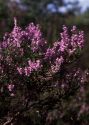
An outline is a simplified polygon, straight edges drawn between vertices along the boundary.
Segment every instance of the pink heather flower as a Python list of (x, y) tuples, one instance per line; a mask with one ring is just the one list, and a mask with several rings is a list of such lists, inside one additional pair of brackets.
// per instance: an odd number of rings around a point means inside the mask
[(40, 60), (33, 61), (33, 63), (30, 59), (28, 62), (29, 66), (30, 67), (34, 70), (39, 69), (37, 68), (41, 67), (40, 62)]
[(82, 48), (84, 44), (84, 32), (83, 31), (79, 31), (78, 34), (75, 27), (75, 30), (72, 30), (71, 43), (71, 44), (74, 49), (74, 46), (77, 50), (77, 47)]
[(55, 64), (59, 66), (60, 65), (62, 64), (64, 60), (62, 56), (60, 58), (56, 58)]
[(20, 75), (24, 74), (23, 73), (27, 76), (28, 76), (34, 71), (38, 71), (42, 66), (40, 62), (40, 60), (33, 61), (29, 60), (28, 62), (28, 66), (27, 66), (24, 68), (20, 68), (18, 67), (17, 69)]
[(64, 60), (62, 56), (60, 58), (56, 58), (56, 60), (54, 64), (54, 65), (51, 66), (51, 69), (53, 73), (58, 72), (56, 71), (60, 70), (60, 67)]
[(61, 39), (60, 46), (60, 51), (63, 52), (64, 52), (64, 51), (66, 48), (65, 42), (62, 40)]
[(2, 48), (7, 48), (8, 45), (6, 41), (3, 41), (2, 44)]
[(33, 23), (30, 23), (28, 27), (26, 29), (26, 34), (27, 34), (29, 39), (34, 39), (32, 38), (37, 39), (41, 37), (41, 32), (38, 25), (35, 26)]
[(33, 70), (37, 71), (37, 69), (41, 68), (42, 65), (40, 64), (40, 60), (33, 61), (33, 62), (30, 60), (28, 62), (30, 68), (31, 66), (32, 72)]
[(42, 67), (41, 63), (40, 65), (40, 60), (36, 60), (36, 62), (34, 66), (35, 71), (36, 71)]
[(45, 54), (45, 59), (49, 59), (49, 60), (53, 58), (55, 54), (55, 52), (53, 48), (48, 48)]
[(60, 46), (60, 51), (64, 52), (68, 47), (70, 41), (67, 27), (65, 26), (63, 26), (63, 31), (64, 32), (60, 33), (61, 37)]
[(29, 60), (28, 61), (29, 66), (31, 66), (32, 62), (33, 61)]
[(74, 25), (71, 30), (72, 33), (76, 33), (77, 29), (76, 25), (75, 27)]
[(25, 66), (24, 71), (25, 75), (28, 76), (30, 74), (27, 66), (26, 68)]
[(10, 92), (13, 91), (14, 87), (14, 84), (8, 84), (8, 86), (7, 87)]
[(23, 71), (22, 73), (22, 68), (17, 67), (17, 69), (20, 75), (22, 75)]
[(43, 47), (45, 47), (46, 43), (44, 39), (42, 38), (42, 34), (40, 30), (39, 25), (36, 25), (36, 26), (32, 23), (26, 28), (25, 33), (29, 41), (30, 39), (31, 41), (31, 49), (33, 52), (37, 52), (38, 50), (42, 50)]
[(84, 43), (84, 32), (82, 31), (80, 32), (79, 33), (78, 41), (78, 45), (81, 49), (83, 47)]
[(28, 67), (23, 68), (23, 71), (26, 76), (29, 76), (32, 72), (32, 68), (28, 66)]
[(21, 28), (17, 26), (17, 22), (15, 18), (14, 20), (14, 27), (11, 33), (9, 34), (9, 38), (7, 39), (10, 44), (12, 44), (12, 46), (19, 48), (21, 47), (21, 43), (23, 38), (23, 32)]
[(15, 17), (14, 18), (14, 24), (15, 28), (17, 25), (17, 21)]
[(76, 49), (75, 48), (73, 49), (68, 49), (69, 56), (73, 54), (74, 53)]
[(58, 49), (56, 50), (58, 50), (60, 46), (60, 42), (58, 41), (56, 42), (54, 42), (53, 45), (54, 50)]

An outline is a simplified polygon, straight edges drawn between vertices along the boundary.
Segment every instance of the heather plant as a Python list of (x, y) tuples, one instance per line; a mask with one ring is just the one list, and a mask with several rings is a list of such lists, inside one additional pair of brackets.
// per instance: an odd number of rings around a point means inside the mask
[[(81, 114), (81, 109), (82, 105), (77, 105), (77, 99), (76, 99), (78, 91), (84, 88), (85, 84), (87, 81), (87, 71), (82, 71), (76, 64), (77, 61), (80, 55), (84, 45), (84, 31), (79, 31), (74, 25), (70, 32), (65, 25), (63, 27), (63, 31), (60, 35), (60, 39), (59, 39), (51, 45), (44, 39), (39, 25), (35, 25), (31, 22), (24, 30), (16, 24), (18, 23), (15, 18), (14, 23), (14, 27), (11, 33), (6, 33), (3, 38), (0, 44), (0, 106), (1, 110), (0, 117), (0, 124), (5, 125), (32, 125), (64, 125), (65, 123), (69, 125), (76, 124), (74, 123), (79, 122)], [(72, 108), (71, 104), (75, 103), (74, 109), (76, 109), (76, 117), (71, 115)], [(82, 95), (80, 94), (79, 98)], [(88, 110), (89, 108), (87, 108), (87, 112)], [(75, 108), (78, 107), (78, 111), (77, 108)]]

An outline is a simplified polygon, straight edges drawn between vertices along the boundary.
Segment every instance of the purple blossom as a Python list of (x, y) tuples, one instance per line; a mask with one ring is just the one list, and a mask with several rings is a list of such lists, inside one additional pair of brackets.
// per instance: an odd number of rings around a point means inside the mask
[(28, 62), (28, 66), (21, 68), (18, 67), (17, 69), (20, 75), (21, 73), (21, 75), (24, 74), (27, 76), (28, 76), (34, 71), (38, 71), (42, 66), (40, 62), (40, 60), (33, 61), (29, 60)]
[(12, 92), (14, 88), (14, 84), (8, 84), (7, 89), (8, 87), (9, 92)]
[(54, 48), (48, 48), (46, 51), (45, 55), (45, 59), (49, 60), (48, 59), (50, 60), (54, 57), (55, 53)]
[(55, 73), (60, 70), (61, 64), (62, 64), (64, 60), (62, 56), (60, 58), (56, 58), (54, 65), (51, 66), (51, 69), (53, 73)]
[(41, 49), (41, 51), (44, 46), (45, 48), (46, 42), (42, 37), (41, 31), (40, 30), (39, 25), (37, 25), (35, 26), (32, 22), (26, 29), (25, 33), (28, 39), (31, 40), (31, 49), (34, 53), (35, 52)]
[(23, 73), (22, 68), (17, 67), (17, 71), (18, 71), (21, 76), (22, 74)]

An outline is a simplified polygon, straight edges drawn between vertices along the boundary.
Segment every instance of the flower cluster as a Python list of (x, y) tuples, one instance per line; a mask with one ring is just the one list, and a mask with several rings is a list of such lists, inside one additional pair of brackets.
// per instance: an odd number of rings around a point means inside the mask
[(63, 62), (63, 57), (61, 56), (60, 58), (56, 58), (55, 64), (51, 66), (52, 72), (54, 72), (54, 73), (60, 70), (60, 67)]
[[(48, 74), (50, 71), (51, 76), (56, 73), (63, 74), (64, 79), (66, 79), (68, 74), (70, 74), (68, 67), (71, 63), (73, 58), (76, 58), (76, 54), (83, 48), (84, 42), (84, 35), (83, 31), (78, 31), (76, 27), (77, 26), (73, 26), (70, 33), (69, 32), (66, 26), (63, 26), (63, 31), (64, 32), (60, 33), (60, 39), (53, 43), (53, 45), (49, 46), (51, 45), (48, 46), (46, 41), (42, 36), (39, 25), (35, 25), (32, 23), (27, 26), (25, 30), (24, 30), (17, 26), (17, 22), (15, 18), (14, 24), (14, 27), (11, 33), (7, 33), (3, 38), (3, 40), (0, 44), (0, 57), (1, 61), (0, 66), (2, 78), (6, 78), (7, 75), (8, 77), (7, 73), (9, 72), (15, 75), (19, 73), (19, 75), (23, 76), (31, 76), (32, 73), (36, 73), (37, 71), (38, 76), (41, 75), (42, 75), (43, 78), (42, 72), (46, 72), (45, 73), (46, 77), (48, 77), (46, 74)], [(78, 72), (79, 68), (78, 70), (77, 67), (75, 71)], [(82, 76), (81, 74), (81, 79), (83, 79)], [(12, 80), (12, 78), (8, 79), (11, 80)], [(61, 82), (64, 81), (63, 79)], [(84, 80), (79, 80), (82, 81)], [(8, 70), (9, 70), (8, 72), (7, 71)]]
[[(65, 26), (63, 26), (63, 32), (59, 34), (61, 35), (60, 39), (53, 43), (54, 44), (50, 46), (47, 46), (47, 42), (46, 41), (42, 36), (39, 25), (36, 25), (36, 26), (32, 23), (28, 25), (25, 30), (22, 30), (19, 26), (18, 28), (16, 18), (14, 22), (14, 27), (11, 33), (7, 33), (3, 38), (3, 40), (0, 44), (0, 56), (1, 62), (6, 62), (6, 63), (9, 68), (10, 72), (13, 72), (13, 70), (17, 72), (21, 75), (29, 76), (34, 72), (38, 72), (40, 73), (45, 72), (45, 74), (50, 71), (51, 74), (54, 74), (60, 71), (62, 71), (61, 68), (61, 67), (65, 69), (66, 69), (66, 66), (70, 65), (72, 55), (74, 59), (79, 49), (79, 52), (82, 48), (84, 44), (84, 35), (83, 31), (78, 31), (76, 27), (77, 26), (73, 26), (72, 30), (71, 28), (71, 33), (69, 33), (67, 27)], [(1, 71), (2, 72), (6, 74), (5, 67), (6, 67), (4, 64), (0, 63)], [(69, 71), (66, 72), (69, 73)], [(66, 77), (67, 73), (65, 76)], [(16, 72), (15, 74), (17, 74)], [(77, 72), (77, 69), (76, 70)]]
[[(15, 110), (24, 109), (25, 105), (29, 105), (33, 104), (34, 105), (36, 104), (35, 108), (37, 108), (37, 110), (40, 114), (40, 107), (42, 107), (43, 114), (43, 117), (46, 116), (44, 113), (45, 111), (48, 117), (47, 112), (51, 110), (47, 108), (52, 104), (53, 104), (53, 106), (59, 105), (58, 101), (60, 102), (61, 98), (63, 97), (63, 98), (71, 95), (73, 89), (76, 93), (76, 89), (82, 85), (86, 82), (86, 73), (85, 76), (83, 71), (76, 65), (73, 65), (73, 61), (77, 60), (77, 56), (78, 57), (80, 52), (84, 45), (84, 35), (83, 31), (78, 31), (76, 27), (77, 26), (73, 26), (70, 32), (68, 30), (66, 26), (63, 26), (63, 31), (60, 35), (60, 39), (59, 39), (51, 45), (48, 46), (47, 41), (43, 38), (39, 25), (35, 25), (32, 23), (27, 26), (24, 30), (20, 27), (17, 24), (17, 22), (15, 18), (14, 27), (11, 33), (6, 33), (3, 38), (3, 41), (0, 42), (0, 93), (4, 94), (8, 93), (15, 98), (15, 95), (18, 101), (16, 105), (18, 105), (18, 107), (14, 107), (11, 109)], [(45, 104), (49, 105), (48, 107), (43, 105), (45, 105)], [(39, 106), (39, 102), (40, 104), (42, 106)], [(83, 109), (85, 108), (84, 104)], [(2, 89), (3, 87), (3, 91), (1, 91)], [(34, 104), (32, 103), (37, 102)]]
[(40, 61), (41, 60), (36, 60), (36, 62), (33, 61), (33, 63), (30, 59), (28, 62), (29, 66), (25, 67), (26, 68), (21, 68), (17, 67), (17, 69), (20, 75), (22, 74), (26, 74), (24, 75), (28, 76), (34, 71), (36, 71), (41, 68)]

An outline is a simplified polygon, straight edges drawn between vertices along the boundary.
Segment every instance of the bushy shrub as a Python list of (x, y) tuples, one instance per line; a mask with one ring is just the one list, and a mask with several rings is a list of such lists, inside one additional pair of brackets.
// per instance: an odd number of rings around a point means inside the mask
[[(60, 39), (53, 43), (53, 45), (49, 45), (47, 41), (43, 37), (39, 25), (35, 25), (32, 23), (27, 26), (24, 30), (17, 26), (17, 23), (15, 19), (14, 23), (14, 27), (11, 33), (6, 33), (3, 38), (0, 44), (0, 106), (1, 110), (0, 115), (0, 124), (5, 125), (13, 124), (14, 125), (50, 125), (55, 124), (61, 125), (66, 123), (70, 125), (73, 121), (77, 121), (80, 116), (81, 112), (79, 107), (74, 113), (76, 114), (71, 115), (71, 111), (73, 113), (72, 106), (68, 103), (73, 104), (73, 99), (77, 94), (80, 89), (84, 87), (86, 80), (87, 72), (82, 71), (76, 64), (78, 58), (79, 58), (82, 49), (84, 45), (84, 35), (83, 31), (78, 31), (75, 25), (72, 27), (71, 31), (68, 31), (67, 27), (63, 25), (63, 31), (60, 35)], [(75, 100), (74, 104), (78, 104)]]

